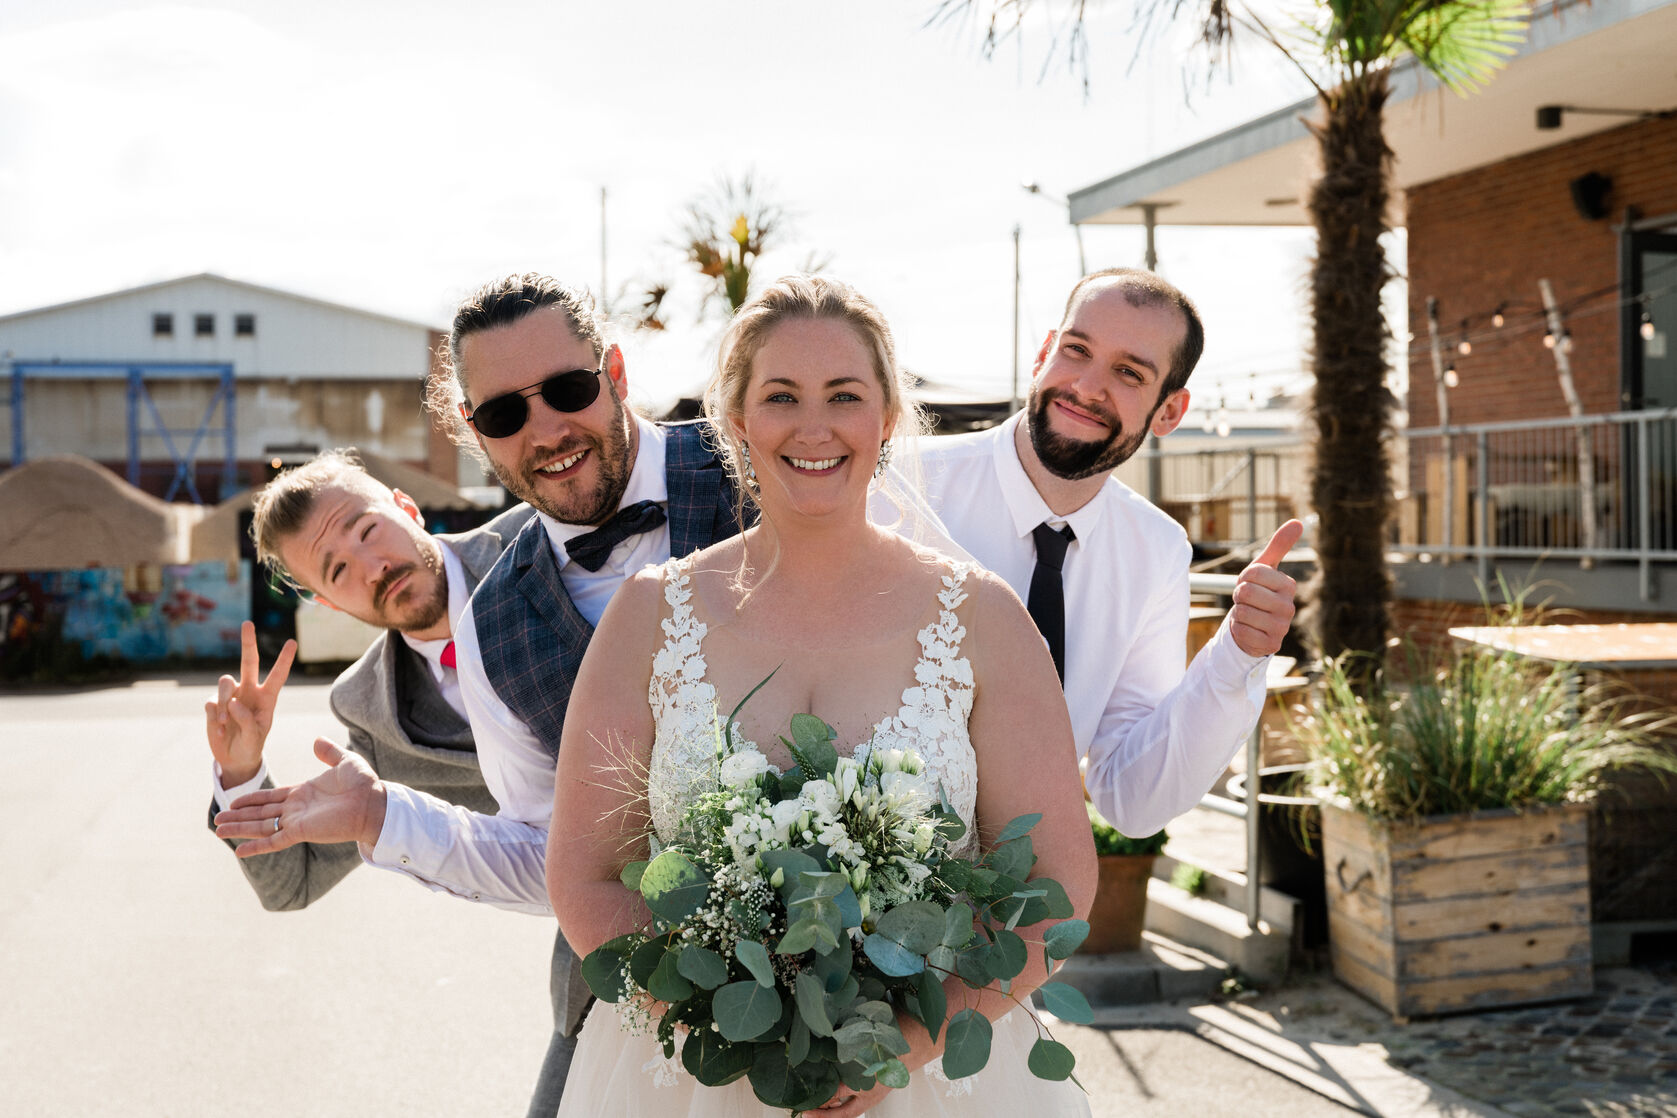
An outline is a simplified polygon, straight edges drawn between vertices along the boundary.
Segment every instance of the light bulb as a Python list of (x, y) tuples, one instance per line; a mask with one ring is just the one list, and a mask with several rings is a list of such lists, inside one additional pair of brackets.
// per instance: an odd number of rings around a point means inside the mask
[(1498, 329), (1504, 326), (1505, 320), (1503, 312), (1503, 308), (1499, 306), (1492, 316), (1492, 325)]
[(1572, 339), (1568, 331), (1563, 331), (1560, 341), (1561, 352), (1571, 354), (1573, 346)]
[(1459, 377), (1454, 365), (1447, 369), (1443, 379), (1446, 387), (1453, 389), (1459, 386)]
[(1656, 329), (1649, 311), (1644, 311), (1641, 317), (1640, 332), (1641, 337), (1645, 340), (1652, 340), (1656, 334)]
[(1543, 337), (1543, 343), (1546, 348), (1551, 349), (1555, 348), (1556, 340), (1553, 332), (1546, 332)]
[(1216, 432), (1219, 437), (1225, 438), (1229, 436), (1232, 429), (1230, 423), (1226, 418), (1217, 424)]
[(1472, 347), (1471, 342), (1464, 337), (1460, 342), (1457, 348), (1459, 354), (1463, 356), (1470, 355), (1472, 351)]

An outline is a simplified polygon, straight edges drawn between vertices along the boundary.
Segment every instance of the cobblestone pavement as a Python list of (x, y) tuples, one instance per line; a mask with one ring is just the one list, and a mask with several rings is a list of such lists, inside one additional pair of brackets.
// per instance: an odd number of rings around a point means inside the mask
[(1563, 1003), (1412, 1021), (1406, 1025), (1396, 1024), (1380, 1010), (1321, 977), (1253, 998), (1242, 1008), (1272, 1018), (1285, 1033), (1340, 1043), (1373, 1043), (1383, 1048), (1389, 1064), (1509, 1114), (1529, 1118), (1582, 1115), (1591, 1118), (1670, 1118), (1677, 1115), (1677, 964), (1664, 963), (1646, 966), (1597, 969), (1593, 996)]

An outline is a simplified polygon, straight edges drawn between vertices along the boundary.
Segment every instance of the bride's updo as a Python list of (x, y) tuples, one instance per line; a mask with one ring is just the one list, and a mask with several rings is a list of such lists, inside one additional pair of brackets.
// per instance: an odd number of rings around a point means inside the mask
[[(704, 392), (704, 410), (717, 435), (719, 450), (744, 500), (755, 501), (755, 488), (747, 484), (736, 430), (744, 415), (744, 404), (754, 359), (774, 328), (787, 321), (801, 319), (843, 321), (853, 329), (871, 355), (875, 374), (882, 389), (885, 419), (893, 431), (893, 443), (901, 444), (924, 431), (925, 422), (919, 405), (907, 397), (890, 330), (881, 311), (869, 300), (843, 281), (819, 275), (792, 274), (781, 278), (740, 307), (721, 342), (717, 370)], [(899, 460), (899, 468), (909, 464)]]

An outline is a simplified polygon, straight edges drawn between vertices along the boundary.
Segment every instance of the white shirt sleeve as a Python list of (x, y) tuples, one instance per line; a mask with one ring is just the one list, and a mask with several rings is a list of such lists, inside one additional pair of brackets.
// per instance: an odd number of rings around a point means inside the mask
[(471, 609), (468, 605), (455, 631), (457, 669), (484, 783), (502, 809), (496, 816), (482, 815), (397, 785), (387, 784), (386, 819), (376, 846), (361, 851), (366, 862), (415, 878), (431, 888), (508, 909), (550, 915), (545, 870), (545, 852), (553, 795), (555, 760), (523, 722), (498, 698), (484, 673)]
[(218, 811), (230, 810), (231, 803), (244, 795), (261, 790), (263, 782), (268, 775), (265, 758), (260, 764), (257, 772), (250, 780), (230, 789), (224, 789), (222, 785), (222, 773), (218, 762), (212, 760), (212, 795)]
[(1126, 836), (1149, 836), (1192, 807), (1210, 789), (1258, 721), (1265, 700), (1268, 657), (1252, 657), (1240, 649), (1229, 633), (1227, 619), (1178, 679), (1158, 700), (1142, 700), (1138, 695), (1158, 665), (1179, 664), (1185, 640), (1186, 594), (1171, 593), (1156, 602), (1144, 626), (1138, 630), (1123, 672), (1089, 748), (1085, 783), (1098, 810)]

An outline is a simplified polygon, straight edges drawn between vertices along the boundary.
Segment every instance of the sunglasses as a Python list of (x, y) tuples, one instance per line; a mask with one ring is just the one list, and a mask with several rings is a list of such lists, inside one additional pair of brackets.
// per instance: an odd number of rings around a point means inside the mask
[(530, 414), (528, 398), (539, 393), (549, 407), (558, 413), (574, 413), (585, 409), (594, 403), (601, 391), (600, 369), (576, 369), (554, 374), (534, 385), (485, 400), (473, 413), (463, 416), (483, 437), (504, 438), (515, 434), (523, 428)]

